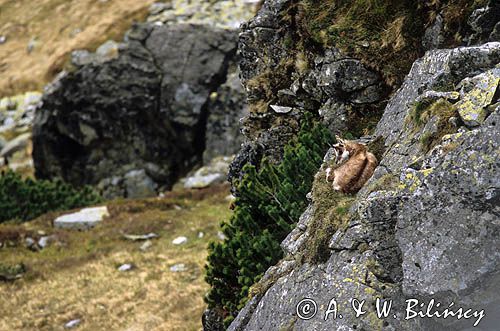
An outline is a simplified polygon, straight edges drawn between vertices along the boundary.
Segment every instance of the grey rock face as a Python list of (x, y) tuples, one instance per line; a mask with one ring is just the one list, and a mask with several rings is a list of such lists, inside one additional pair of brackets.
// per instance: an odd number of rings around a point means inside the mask
[[(268, 67), (276, 67), (279, 63), (280, 59), (286, 58), (286, 49), (281, 47), (283, 35), (279, 28), (285, 28), (280, 21), (280, 16), (290, 3), (290, 0), (278, 0), (276, 1), (266, 1), (256, 16), (248, 22), (242, 24), (240, 36), (240, 44), (239, 46), (241, 54), (240, 66), (242, 81), (245, 84), (247, 80), (252, 78), (265, 71)], [(273, 62), (267, 64), (264, 60), (269, 60)], [(249, 95), (250, 99), (253, 96)]]
[[(142, 24), (134, 27), (127, 35), (124, 43), (118, 45), (109, 43), (101, 53), (118, 52), (117, 56), (103, 61), (90, 61), (76, 70), (61, 77), (47, 89), (43, 99), (43, 108), (37, 113), (33, 131), (33, 154), (37, 177), (42, 178), (60, 177), (74, 185), (99, 184), (105, 196), (149, 196), (157, 188), (170, 188), (174, 181), (201, 161), (205, 142), (205, 127), (208, 115), (209, 96), (224, 82), (230, 59), (234, 56), (236, 47), (236, 33), (232, 31), (194, 25), (157, 26)], [(146, 173), (138, 181), (124, 176), (134, 170)], [(133, 188), (129, 185), (132, 180), (140, 186)]]
[(494, 68), (482, 74), (469, 78), (464, 79), (459, 85), (461, 88), (461, 98), (456, 105), (461, 119), (467, 127), (476, 127), (482, 124), (491, 111), (487, 108), (498, 100), (498, 96), (496, 94), (500, 79), (500, 69)]
[(427, 28), (424, 35), (422, 42), (422, 46), (427, 50), (436, 49), (440, 47), (444, 42), (443, 29), (443, 18), (440, 12), (436, 17), (432, 25)]
[(418, 185), (406, 189), (408, 200), (398, 213), (397, 236), (399, 245), (402, 251), (404, 276), (403, 283), (403, 291), (409, 295), (432, 295), (436, 293), (450, 291), (457, 293), (470, 288), (485, 275), (496, 271), (500, 265), (500, 224), (499, 220), (500, 210), (500, 131), (497, 126), (483, 128), (461, 134), (454, 142), (460, 146), (441, 157), (433, 154), (428, 162), (434, 165), (426, 176), (421, 173), (416, 173)]
[(302, 85), (304, 89), (312, 95), (320, 97), (320, 101), (330, 98), (337, 100), (356, 104), (369, 103), (380, 100), (381, 95), (380, 80), (378, 75), (364, 67), (360, 61), (355, 59), (345, 58), (335, 49), (326, 51), (325, 56), (316, 58), (315, 63), (315, 67), (309, 74)]
[[(309, 54), (307, 49), (296, 50), (290, 40), (296, 40), (294, 27), (289, 25), (285, 13), (293, 11), (294, 1), (281, 0), (277, 1), (266, 1), (255, 17), (247, 23), (243, 24), (239, 39), (241, 77), (247, 93), (249, 104), (256, 103), (258, 110), (250, 112), (242, 122), (242, 130), (246, 141), (233, 163), (229, 176), (231, 182), (240, 175), (242, 166), (246, 163), (258, 165), (262, 156), (276, 163), (281, 160), (285, 143), (296, 136), (305, 113), (316, 114), (336, 133), (346, 128), (348, 121), (348, 114), (352, 115), (370, 105), (381, 101), (385, 95), (384, 87), (378, 75), (356, 59), (346, 57), (336, 48), (327, 49), (320, 56)], [(279, 77), (274, 80), (268, 78), (274, 74)], [(288, 66), (282, 63), (295, 63)]]
[(224, 330), (223, 323), (223, 319), (221, 313), (214, 309), (207, 309), (203, 312), (202, 319), (203, 329), (207, 331), (222, 331)]
[(416, 61), (402, 85), (388, 104), (381, 119), (378, 124), (374, 136), (384, 136), (385, 144), (391, 150), (380, 163), (390, 170), (397, 170), (413, 162), (421, 154), (420, 139), (422, 134), (411, 135), (404, 128), (406, 124), (405, 120), (417, 100), (424, 92), (438, 90), (453, 91), (458, 84), (464, 79), (478, 75), (493, 67), (500, 62), (500, 43), (489, 43), (480, 46), (442, 50), (428, 51), (424, 57)]
[(226, 82), (212, 95), (208, 106), (209, 114), (206, 125), (205, 148), (203, 155), (204, 164), (206, 164), (215, 157), (223, 155), (233, 155), (239, 150), (243, 141), (243, 137), (240, 131), (239, 123), (242, 118), (248, 115), (248, 108), (246, 102), (246, 95), (239, 79), (239, 72), (235, 70), (228, 74)]
[[(386, 148), (375, 174), (358, 195), (350, 210), (348, 223), (335, 232), (328, 243), (328, 260), (318, 264), (301, 263), (298, 257), (309, 249), (305, 241), (313, 235), (311, 223), (318, 202), (314, 201), (303, 214), (297, 226), (282, 244), (286, 255), (283, 261), (297, 261), (282, 273), (273, 273), (263, 291), (254, 296), (231, 325), (230, 330), (380, 330), (470, 330), (477, 319), (437, 318), (417, 318), (405, 320), (406, 299), (417, 299), (426, 304), (433, 298), (445, 308), (453, 301), (455, 306), (479, 311), (485, 308), (486, 314), (478, 326), (484, 330), (495, 330), (500, 322), (499, 279), (500, 261), (500, 141), (498, 95), (491, 97), (490, 78), (494, 77), (499, 58), (500, 43), (490, 43), (482, 46), (432, 51), (416, 62), (399, 91), (392, 97), (375, 133), (385, 141)], [(440, 115), (429, 116), (422, 125), (409, 130), (407, 117), (416, 101), (446, 100), (456, 112), (465, 103), (469, 111), (485, 110), (484, 120), (473, 126), (466, 127), (464, 121), (459, 121), (460, 128), (442, 137), (433, 148), (427, 151), (420, 148), (422, 134), (439, 132), (436, 120)], [(375, 307), (377, 297), (392, 301), (395, 318), (378, 319)], [(296, 307), (304, 298), (315, 299), (318, 313), (310, 319), (300, 319), (298, 314), (307, 312)], [(355, 318), (351, 305), (353, 298), (365, 301), (366, 314)], [(333, 297), (343, 319), (325, 315)], [(381, 184), (388, 176), (396, 179), (394, 184)], [(471, 98), (488, 103), (469, 102)]]
[(487, 6), (482, 8), (476, 9), (469, 18), (468, 23), (474, 32), (469, 39), (469, 45), (487, 42), (490, 41), (500, 41), (498, 33), (498, 29), (500, 21), (500, 3), (495, 0), (490, 0)]
[[(277, 1), (266, 1), (255, 17), (242, 25), (239, 37), (239, 51), (240, 55), (239, 66), (241, 72), (240, 77), (245, 88), (249, 103), (265, 99), (260, 88), (253, 88), (248, 83), (265, 73), (270, 68), (276, 68), (283, 59), (287, 58), (289, 51), (284, 45), (284, 40), (290, 28), (282, 24), (281, 17), (291, 3), (289, 0), (279, 0)], [(278, 162), (281, 158), (282, 150), (286, 141), (293, 137), (300, 127), (301, 111), (297, 110), (281, 113), (273, 111), (264, 112), (268, 109), (263, 109), (264, 113), (252, 112), (242, 120), (241, 124), (245, 142), (233, 163), (229, 175), (230, 183), (235, 178), (239, 178), (242, 167), (249, 162), (257, 165), (261, 158), (266, 155), (272, 162)], [(290, 104), (290, 95), (280, 100), (273, 100), (272, 104), (282, 107), (290, 107), (295, 105)], [(267, 130), (272, 122), (272, 130)]]

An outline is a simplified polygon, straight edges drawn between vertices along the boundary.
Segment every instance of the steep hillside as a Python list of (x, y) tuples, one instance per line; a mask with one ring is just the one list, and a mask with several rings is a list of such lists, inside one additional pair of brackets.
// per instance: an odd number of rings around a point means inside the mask
[(133, 21), (142, 21), (146, 16), (149, 6), (156, 1), (152, 0), (137, 1), (131, 0), (83, 0), (79, 1), (53, 0), (32, 1), (28, 0), (0, 0), (0, 35), (6, 38), (5, 42), (0, 45), (0, 74), (3, 78), (0, 82), (0, 96), (7, 96), (30, 90), (39, 90), (57, 74), (63, 67), (71, 51), (78, 48), (89, 49), (94, 49), (108, 39), (119, 39), (130, 26)]
[[(78, 330), (200, 330), (200, 316), (203, 310), (203, 296), (208, 287), (203, 280), (203, 265), (206, 258), (206, 246), (209, 241), (218, 240), (218, 225), (221, 218), (228, 216), (227, 186), (223, 185), (196, 192), (180, 191), (169, 194), (165, 197), (145, 200), (120, 200), (106, 203), (111, 215), (94, 229), (84, 232), (54, 228), (52, 222), (57, 214), (51, 213), (25, 224), (0, 224), (0, 317), (0, 330), (63, 330), (68, 322), (79, 320)], [(12, 271), (24, 272), (21, 278), (14, 281), (4, 282)], [(178, 245), (173, 244), (173, 240), (184, 235), (188, 242)], [(134, 269), (127, 271), (117, 270), (124, 264), (132, 264)], [(157, 236), (149, 240), (136, 238), (152, 233)], [(45, 247), (40, 249), (41, 238), (47, 238)]]

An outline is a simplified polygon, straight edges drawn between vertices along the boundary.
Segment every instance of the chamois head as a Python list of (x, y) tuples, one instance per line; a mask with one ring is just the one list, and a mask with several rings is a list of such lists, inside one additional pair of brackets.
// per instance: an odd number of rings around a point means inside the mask
[(362, 153), (367, 151), (366, 146), (363, 144), (354, 141), (348, 140), (343, 139), (337, 135), (336, 136), (337, 143), (333, 147), (335, 151), (336, 159), (336, 163), (340, 164), (346, 161), (350, 157), (358, 153)]

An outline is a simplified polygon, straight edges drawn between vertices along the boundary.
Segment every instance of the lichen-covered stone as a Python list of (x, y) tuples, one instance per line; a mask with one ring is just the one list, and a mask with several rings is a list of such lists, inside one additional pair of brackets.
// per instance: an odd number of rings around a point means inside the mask
[(424, 57), (416, 61), (403, 84), (389, 102), (380, 121), (377, 126), (374, 136), (383, 136), (385, 140), (385, 146), (389, 149), (381, 164), (391, 171), (397, 171), (408, 165), (416, 155), (421, 153), (420, 139), (422, 135), (422, 131), (415, 132), (408, 128), (407, 116), (415, 105), (415, 101), (427, 91), (434, 91), (439, 90), (451, 93), (463, 79), (483, 73), (494, 68), (496, 64), (500, 62), (500, 43), (489, 43), (480, 46), (428, 51)]
[[(492, 331), (498, 323), (499, 310), (500, 230), (500, 154), (499, 108), (483, 78), (492, 74), (500, 58), (500, 44), (493, 43), (475, 47), (432, 51), (416, 62), (402, 87), (391, 99), (375, 133), (386, 143), (379, 165), (372, 178), (358, 194), (350, 210), (348, 224), (335, 232), (324, 249), (328, 250), (329, 258), (326, 262), (315, 264), (304, 263), (298, 258), (312, 248), (303, 243), (312, 238), (311, 222), (320, 201), (314, 199), (295, 228), (282, 244), (288, 259), (293, 257), (298, 261), (291, 270), (279, 276), (265, 292), (255, 296), (231, 326), (231, 330), (380, 330), (463, 330), (471, 328), (474, 321), (465, 319), (404, 319), (405, 300), (414, 297), (425, 303), (433, 298), (447, 306), (453, 301), (455, 306), (488, 311), (479, 326)], [(420, 148), (422, 133), (433, 133), (440, 128), (442, 114), (432, 113), (421, 126), (408, 122), (408, 115), (418, 102), (446, 102), (451, 109), (472, 98), (471, 91), (476, 95), (474, 106), (489, 110), (482, 121), (472, 130), (463, 126), (441, 137), (435, 146), (428, 151)], [(396, 318), (378, 319), (372, 309), (377, 296), (393, 300)], [(318, 305), (318, 315), (308, 320), (299, 319), (296, 309), (297, 304), (305, 298), (314, 299)], [(355, 318), (348, 308), (351, 298), (366, 299), (368, 310), (366, 315)], [(323, 320), (331, 298), (336, 299), (344, 319)], [(387, 189), (376, 184), (385, 177), (392, 178)], [(465, 88), (467, 82), (473, 82), (472, 88)], [(463, 87), (458, 96), (459, 82)]]
[(489, 114), (487, 107), (498, 100), (494, 99), (500, 80), (500, 69), (495, 68), (483, 74), (470, 78), (465, 79), (460, 83), (462, 96), (460, 100), (456, 105), (462, 121), (469, 127), (473, 127), (481, 125)]
[(484, 128), (468, 132), (455, 139), (457, 147), (433, 162), (435, 166), (430, 169), (427, 175), (423, 174), (417, 182), (409, 190), (408, 202), (404, 204), (399, 212), (398, 223), (398, 241), (402, 251), (404, 276), (402, 289), (409, 295), (431, 295), (439, 292), (450, 291), (457, 293), (470, 287), (485, 274), (495, 271), (500, 264), (498, 253), (500, 249), (498, 213), (500, 198), (500, 149), (500, 130)]

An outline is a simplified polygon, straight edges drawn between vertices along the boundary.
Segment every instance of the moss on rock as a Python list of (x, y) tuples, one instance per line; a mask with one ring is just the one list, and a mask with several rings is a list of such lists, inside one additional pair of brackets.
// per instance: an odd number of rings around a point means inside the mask
[(426, 99), (416, 102), (408, 114), (406, 121), (407, 125), (413, 126), (413, 132), (421, 132), (420, 138), (420, 143), (423, 151), (427, 152), (440, 142), (442, 137), (448, 134), (455, 133), (457, 128), (453, 121), (451, 120), (453, 117), (458, 119), (458, 114), (456, 106), (444, 98), (441, 98), (433, 101)]
[(312, 192), (313, 200), (315, 206), (311, 221), (308, 225), (309, 233), (306, 244), (303, 246), (308, 248), (302, 252), (301, 258), (303, 262), (318, 263), (324, 262), (330, 255), (328, 245), (333, 234), (338, 230), (346, 226), (349, 220), (349, 211), (351, 204), (354, 200), (354, 196), (343, 194), (333, 190), (331, 183), (326, 182), (326, 174), (323, 169), (317, 173), (314, 180)]

